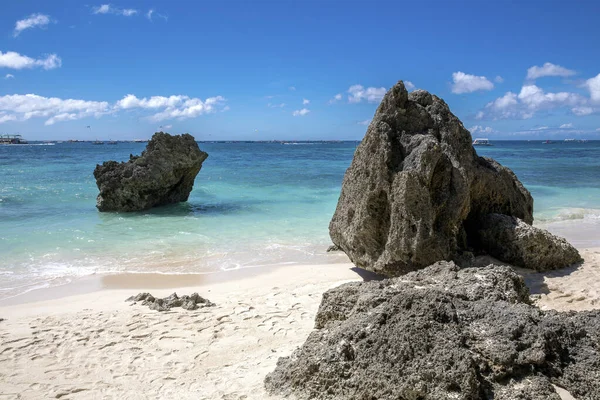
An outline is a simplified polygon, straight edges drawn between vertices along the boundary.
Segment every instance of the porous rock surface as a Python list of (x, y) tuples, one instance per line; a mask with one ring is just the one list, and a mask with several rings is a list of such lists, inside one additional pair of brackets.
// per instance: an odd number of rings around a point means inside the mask
[(463, 251), (470, 249), (469, 236), (475, 230), (480, 217), (494, 212), (517, 217), (529, 224), (533, 222), (533, 199), (512, 171), (491, 159), (477, 156), (472, 144), (471, 135), (443, 100), (420, 89), (409, 94), (400, 80), (384, 97), (378, 108), (363, 140), (357, 148), (351, 165), (344, 176), (341, 193), (336, 210), (329, 227), (331, 239), (359, 267), (390, 276), (395, 276), (430, 265), (436, 261), (456, 259)]
[(198, 293), (194, 293), (191, 295), (184, 295), (180, 297), (175, 293), (174, 293), (167, 297), (163, 298), (156, 298), (149, 293), (145, 292), (137, 295), (129, 297), (126, 301), (136, 303), (141, 301), (144, 306), (148, 305), (151, 310), (160, 311), (167, 311), (174, 307), (180, 307), (187, 310), (194, 310), (203, 307), (211, 307), (215, 305), (214, 303), (202, 297)]
[(581, 262), (582, 258), (577, 250), (563, 238), (558, 237), (544, 230), (532, 226), (517, 218), (499, 214), (489, 214), (481, 219), (479, 228), (477, 232), (477, 239), (481, 247), (489, 254), (499, 259), (517, 266), (542, 271), (559, 268), (576, 263)]
[(101, 211), (136, 211), (148, 209), (157, 206), (186, 201), (193, 187), (195, 178), (208, 154), (200, 150), (193, 136), (186, 134), (173, 136), (163, 132), (156, 132), (140, 156), (130, 155), (130, 160), (126, 162), (107, 161), (95, 167), (94, 176), (100, 192), (97, 198), (97, 208)]
[(293, 394), (301, 399), (437, 400), (441, 399), (480, 400), (495, 399), (560, 400), (552, 384), (565, 388), (579, 400), (596, 400), (600, 398), (600, 311), (562, 313), (542, 310), (529, 304), (529, 293), (522, 278), (507, 267), (494, 266), (460, 269), (451, 262), (439, 262), (425, 269), (397, 278), (374, 282), (348, 283), (325, 293), (316, 318), (316, 327), (304, 344), (289, 357), (280, 358), (274, 371), (266, 377), (265, 384), (268, 391), (286, 396)]

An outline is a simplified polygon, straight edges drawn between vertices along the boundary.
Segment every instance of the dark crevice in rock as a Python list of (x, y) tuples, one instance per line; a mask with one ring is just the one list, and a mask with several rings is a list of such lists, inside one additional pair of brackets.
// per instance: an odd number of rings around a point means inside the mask
[(375, 251), (379, 251), (381, 253), (384, 251), (387, 239), (387, 235), (390, 225), (388, 196), (384, 190), (381, 190), (371, 197), (367, 204), (367, 213), (371, 215), (374, 221), (378, 222), (378, 226), (373, 226), (373, 230), (374, 236), (371, 238), (372, 242), (376, 247)]

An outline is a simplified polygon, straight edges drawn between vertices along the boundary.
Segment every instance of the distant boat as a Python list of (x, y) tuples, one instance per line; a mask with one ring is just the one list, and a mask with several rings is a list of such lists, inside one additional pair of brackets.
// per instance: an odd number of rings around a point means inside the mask
[(111, 140), (107, 143), (110, 145), (116, 145), (119, 143), (116, 141)]
[(545, 144), (553, 144), (556, 142), (549, 140), (547, 140), (541, 143)]
[(17, 134), (13, 135), (6, 134), (4, 135), (0, 135), (0, 145), (11, 145), (28, 144), (27, 140), (23, 139), (21, 135)]
[(575, 142), (575, 139), (573, 138), (568, 138), (563, 141), (565, 142)]
[(473, 141), (472, 145), (475, 146), (492, 146), (492, 145), (487, 138), (477, 138)]
[(101, 141), (95, 140), (97, 141), (93, 141), (92, 144), (95, 145), (102, 145), (106, 144), (102, 141)]

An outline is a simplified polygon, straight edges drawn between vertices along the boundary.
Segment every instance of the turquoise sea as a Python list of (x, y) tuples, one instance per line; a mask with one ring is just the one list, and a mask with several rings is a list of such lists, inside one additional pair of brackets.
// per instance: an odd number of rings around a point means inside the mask
[[(96, 164), (110, 159), (127, 160), (130, 154), (140, 154), (146, 143), (120, 143), (116, 144), (66, 143), (0, 146), (0, 299), (14, 296), (37, 288), (63, 284), (81, 276), (97, 273), (125, 272), (202, 273), (288, 263), (315, 263), (340, 261), (340, 255), (325, 253), (329, 245), (328, 224), (336, 204), (344, 172), (349, 165), (358, 142), (263, 143), (200, 143), (200, 147), (209, 153), (188, 202), (137, 213), (100, 213), (95, 209), (97, 190), (92, 173)], [(493, 157), (514, 171), (534, 196), (536, 224), (586, 233), (577, 245), (600, 246), (600, 149), (600, 141), (543, 144), (539, 141), (497, 141), (493, 147), (477, 147), (479, 154)]]

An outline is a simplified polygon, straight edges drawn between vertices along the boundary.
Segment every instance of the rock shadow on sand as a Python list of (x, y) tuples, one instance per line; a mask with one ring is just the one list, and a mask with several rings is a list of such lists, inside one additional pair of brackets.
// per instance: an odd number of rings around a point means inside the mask
[(566, 277), (572, 274), (578, 270), (583, 266), (584, 262), (579, 262), (561, 269), (546, 271), (536, 271), (522, 268), (514, 267), (513, 268), (518, 274), (522, 276), (532, 296), (539, 295), (548, 295), (551, 291), (546, 282), (546, 278), (557, 278)]

